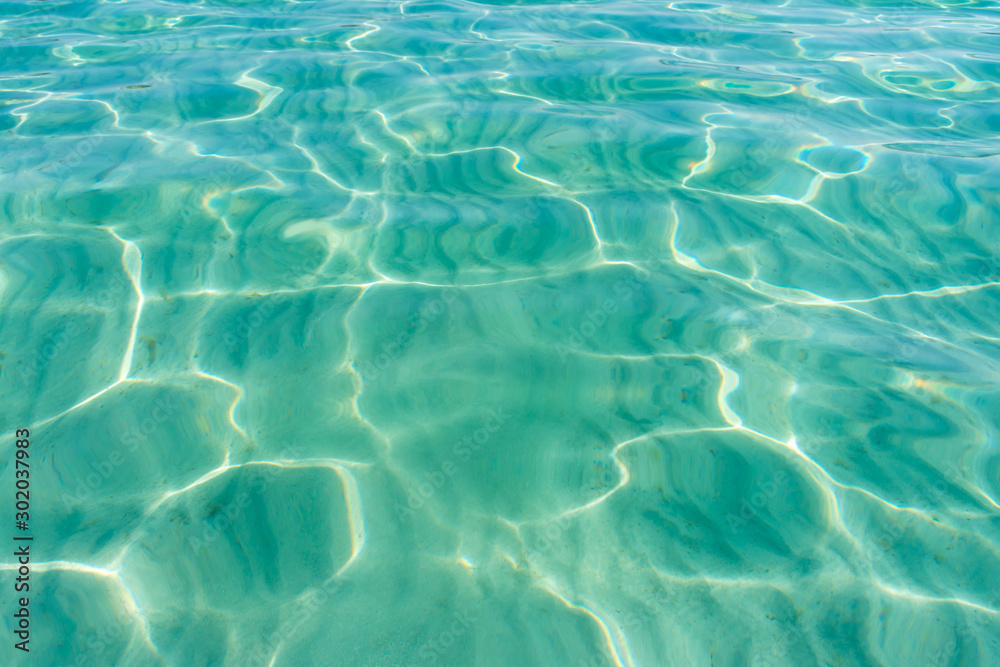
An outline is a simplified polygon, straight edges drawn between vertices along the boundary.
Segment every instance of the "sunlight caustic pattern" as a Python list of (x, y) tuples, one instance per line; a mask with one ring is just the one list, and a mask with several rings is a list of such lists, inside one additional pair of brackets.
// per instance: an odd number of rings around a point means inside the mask
[[(393, 2), (181, 0), (75, 3), (13, 1), (0, 6), (0, 386), (3, 465), (9, 474), (16, 427), (33, 431), (34, 665), (209, 665), (277, 667), (352, 665), (613, 666), (995, 665), (1000, 651), (1000, 237), (997, 3), (751, 2)], [(0, 557), (0, 586), (11, 586), (18, 564)], [(2, 664), (20, 657), (3, 642)]]

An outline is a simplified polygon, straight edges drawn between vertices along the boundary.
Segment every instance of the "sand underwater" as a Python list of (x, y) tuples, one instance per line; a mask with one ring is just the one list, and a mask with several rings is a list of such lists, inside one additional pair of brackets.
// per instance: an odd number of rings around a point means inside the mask
[[(0, 481), (2, 626), (0, 664), (37, 666), (408, 667), (657, 667), (1000, 666), (1000, 31), (997, 1), (616, 2), (139, 0), (82, 2), (17, 0), (0, 3)], [(15, 484), (30, 481), (30, 519), (16, 527)], [(30, 597), (30, 653), (17, 648), (22, 595)], [(18, 592), (18, 545), (30, 544), (30, 591)]]

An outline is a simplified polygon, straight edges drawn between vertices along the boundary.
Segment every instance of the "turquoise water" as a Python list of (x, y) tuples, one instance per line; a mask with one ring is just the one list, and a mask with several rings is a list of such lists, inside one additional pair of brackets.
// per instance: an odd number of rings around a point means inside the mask
[(31, 429), (31, 653), (14, 650), (16, 560), (5, 547), (0, 570), (4, 627), (2, 665), (309, 667), (420, 665), (541, 667), (1000, 665), (1000, 188), (1000, 14), (997, 2), (424, 2), (226, 1), (52, 2), (0, 3), (0, 439), (3, 525), (14, 525), (15, 429)]

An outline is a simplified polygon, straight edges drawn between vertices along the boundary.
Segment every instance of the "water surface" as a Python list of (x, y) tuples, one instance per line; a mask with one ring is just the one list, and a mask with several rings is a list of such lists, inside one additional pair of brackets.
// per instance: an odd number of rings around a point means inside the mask
[[(437, 665), (576, 667), (910, 665), (1000, 665), (1000, 284), (998, 190), (1000, 45), (997, 2), (472, 2), (182, 1), (52, 2), (0, 4), (0, 411), (6, 479), (13, 481), (14, 428), (32, 428), (33, 637), (30, 657), (0, 644), (4, 664), (277, 667)], [(10, 592), (16, 567), (5, 557), (0, 584)]]

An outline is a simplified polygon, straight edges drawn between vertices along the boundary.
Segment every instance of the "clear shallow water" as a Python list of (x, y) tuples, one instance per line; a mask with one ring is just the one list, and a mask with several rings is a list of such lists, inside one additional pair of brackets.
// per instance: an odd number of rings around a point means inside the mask
[[(997, 164), (1000, 56), (997, 3), (351, 3), (303, 2), (2, 3), (0, 339), (4, 479), (13, 485), (13, 429), (32, 427), (33, 637), (30, 657), (0, 644), (4, 663), (39, 665), (589, 665), (1000, 665), (1000, 459), (997, 442), (1000, 360)], [(0, 583), (9, 592), (15, 575), (8, 555)]]

